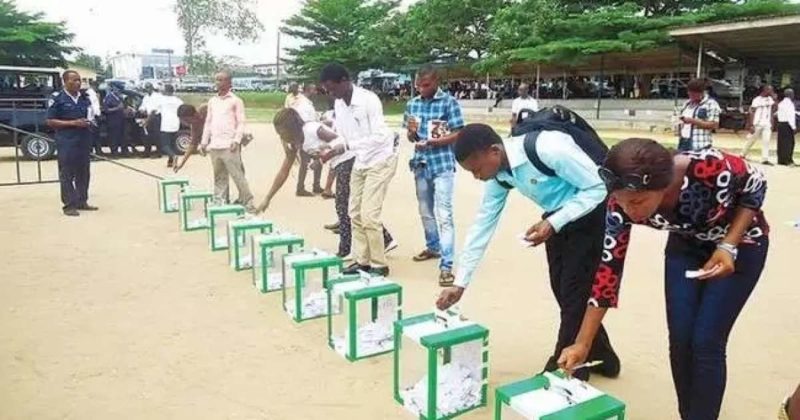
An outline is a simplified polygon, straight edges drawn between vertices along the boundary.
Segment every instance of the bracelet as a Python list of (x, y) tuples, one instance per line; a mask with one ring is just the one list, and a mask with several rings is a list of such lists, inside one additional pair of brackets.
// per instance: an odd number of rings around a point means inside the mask
[(734, 245), (722, 242), (717, 245), (717, 249), (723, 250), (729, 253), (732, 257), (734, 261), (737, 259), (738, 255), (738, 248)]

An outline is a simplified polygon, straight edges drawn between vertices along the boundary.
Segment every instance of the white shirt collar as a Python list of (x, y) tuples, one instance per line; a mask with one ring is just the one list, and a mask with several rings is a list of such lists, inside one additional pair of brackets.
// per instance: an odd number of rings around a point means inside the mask
[(73, 102), (77, 103), (80, 97), (80, 90), (77, 95), (74, 96), (71, 94), (65, 89), (62, 91), (73, 100)]

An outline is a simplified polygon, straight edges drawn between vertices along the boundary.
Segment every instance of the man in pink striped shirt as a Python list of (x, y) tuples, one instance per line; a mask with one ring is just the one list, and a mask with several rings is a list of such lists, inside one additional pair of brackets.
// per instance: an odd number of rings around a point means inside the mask
[(228, 202), (228, 195), (229, 177), (233, 179), (240, 197), (235, 202), (244, 205), (250, 212), (255, 211), (252, 194), (245, 176), (240, 151), (244, 128), (245, 114), (243, 101), (231, 92), (232, 81), (230, 73), (226, 71), (220, 71), (215, 76), (216, 85), (218, 94), (209, 100), (207, 108), (207, 114), (201, 142), (201, 149), (209, 153), (214, 173), (214, 191), (215, 199), (220, 202)]

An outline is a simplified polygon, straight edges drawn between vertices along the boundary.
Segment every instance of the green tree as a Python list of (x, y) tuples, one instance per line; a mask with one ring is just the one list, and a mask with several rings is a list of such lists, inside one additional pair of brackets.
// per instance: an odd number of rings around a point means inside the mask
[(176, 0), (174, 9), (186, 46), (187, 64), (192, 72), (194, 54), (205, 46), (205, 36), (211, 33), (222, 32), (227, 38), (239, 41), (253, 41), (257, 39), (259, 34), (264, 28), (254, 12), (255, 4), (254, 0)]
[(741, 3), (734, 0), (664, 0), (660, 1), (654, 0), (588, 0), (562, 0), (562, 4), (566, 7), (569, 12), (580, 12), (610, 6), (621, 6), (625, 4), (634, 4), (645, 17), (675, 15), (698, 10), (706, 6), (717, 3), (729, 3), (727, 4)]
[(465, 61), (483, 58), (489, 50), (491, 42), (489, 29), (498, 13), (511, 4), (510, 0), (424, 0), (411, 6), (407, 13), (403, 39), (405, 44), (411, 46), (418, 51), (416, 61), (434, 61), (438, 60)]
[(62, 22), (44, 22), (42, 13), (27, 13), (19, 10), (13, 1), (7, 0), (0, 0), (0, 63), (24, 66), (42, 66), (47, 67), (62, 66), (66, 64), (65, 55), (78, 50), (67, 44), (73, 39), (73, 35), (64, 29), (66, 25)]
[(93, 70), (98, 73), (103, 73), (105, 68), (103, 65), (101, 57), (95, 55), (91, 55), (82, 52), (77, 55), (73, 61), (76, 64)]
[(297, 14), (284, 21), (283, 33), (303, 41), (301, 46), (287, 50), (290, 56), (287, 60), (298, 74), (309, 77), (315, 76), (326, 63), (333, 61), (340, 62), (352, 71), (363, 70), (374, 65), (388, 64), (387, 58), (391, 57), (390, 50), (378, 44), (384, 41), (391, 46), (392, 39), (381, 40), (380, 36), (391, 34), (393, 26), (383, 26), (399, 16), (395, 13), (400, 0), (307, 0)]

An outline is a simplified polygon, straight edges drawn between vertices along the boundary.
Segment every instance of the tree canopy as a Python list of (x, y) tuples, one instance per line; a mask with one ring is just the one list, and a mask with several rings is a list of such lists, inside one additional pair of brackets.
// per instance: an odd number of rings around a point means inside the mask
[(253, 0), (176, 0), (174, 10), (177, 15), (177, 20), (184, 39), (187, 59), (187, 63), (191, 72), (195, 53), (200, 51), (205, 45), (205, 36), (211, 33), (222, 32), (227, 38), (238, 41), (253, 41), (257, 39), (259, 34), (264, 28), (254, 12), (255, 4)]
[(326, 62), (339, 61), (355, 71), (372, 67), (394, 68), (425, 63), (473, 63), (473, 69), (482, 72), (501, 72), (516, 62), (530, 62), (575, 64), (593, 55), (606, 53), (640, 51), (668, 45), (673, 42), (667, 32), (674, 27), (771, 15), (799, 14), (800, 6), (787, 0), (598, 0), (420, 0), (401, 13), (396, 0), (307, 0), (299, 13), (284, 22), (284, 32), (303, 41), (303, 46), (289, 51), (296, 71), (304, 75), (313, 75)]
[(76, 48), (68, 45), (74, 35), (65, 30), (66, 25), (62, 22), (48, 22), (44, 20), (42, 13), (27, 13), (19, 10), (13, 1), (7, 0), (0, 0), (0, 63), (23, 66), (38, 66), (47, 67), (64, 66), (66, 62), (65, 55), (78, 50)]

